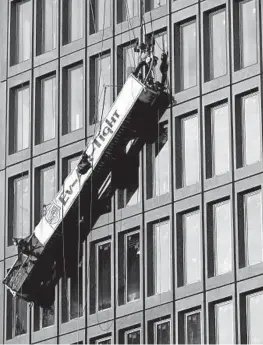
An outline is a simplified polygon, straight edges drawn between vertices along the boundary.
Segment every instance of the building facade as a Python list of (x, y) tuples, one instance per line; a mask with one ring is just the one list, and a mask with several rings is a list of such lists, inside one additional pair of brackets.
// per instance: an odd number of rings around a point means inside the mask
[[(169, 86), (175, 101), (159, 119), (156, 142), (133, 147), (131, 170), (127, 174), (124, 185), (109, 196), (104, 192), (114, 176), (109, 176), (97, 193), (101, 204), (97, 219), (83, 243), (79, 243), (78, 250), (81, 259), (72, 264), (73, 270), (64, 274), (55, 290), (55, 303), (48, 309), (15, 298), (0, 284), (0, 343), (222, 343), (263, 343), (263, 243), (262, 196), (263, 174), (262, 137), (262, 31), (263, 3), (259, 0), (144, 0), (142, 22), (140, 0), (1, 0), (0, 15), (0, 144), (0, 275), (1, 281), (15, 260), (17, 254), (11, 238), (30, 234), (66, 176), (75, 165), (87, 139), (92, 136), (138, 59), (133, 49), (143, 23), (144, 34), (155, 33), (155, 53), (159, 58), (164, 50), (169, 52)], [(94, 211), (91, 205), (87, 213)]]

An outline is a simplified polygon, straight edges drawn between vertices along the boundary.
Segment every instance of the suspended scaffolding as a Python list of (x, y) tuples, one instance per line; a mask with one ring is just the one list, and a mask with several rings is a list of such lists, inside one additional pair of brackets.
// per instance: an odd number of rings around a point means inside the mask
[[(138, 80), (132, 73), (128, 78), (114, 103), (95, 134), (88, 143), (75, 169), (68, 175), (59, 191), (47, 209), (45, 214), (42, 218), (32, 234), (18, 243), (18, 258), (7, 274), (3, 282), (12, 293), (28, 301), (39, 301), (43, 296), (44, 289), (56, 282), (57, 272), (57, 244), (62, 235), (63, 222), (67, 222), (78, 197), (93, 183), (98, 185), (112, 169), (112, 162), (118, 158), (118, 147), (127, 143), (133, 137), (140, 137), (143, 132), (142, 128), (150, 128), (149, 124), (154, 118), (154, 110), (161, 93), (154, 90)], [(69, 226), (69, 232), (74, 230), (74, 226)], [(88, 205), (89, 200), (85, 199)]]

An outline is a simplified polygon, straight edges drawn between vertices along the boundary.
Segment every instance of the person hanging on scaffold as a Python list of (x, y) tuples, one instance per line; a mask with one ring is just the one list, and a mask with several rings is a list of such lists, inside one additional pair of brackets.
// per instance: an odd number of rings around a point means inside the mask
[[(139, 40), (137, 40), (134, 50), (135, 52), (140, 53), (140, 60), (133, 74), (136, 77), (142, 82), (145, 81), (149, 86), (153, 86), (154, 80), (153, 72), (153, 68), (157, 65), (158, 58), (153, 54), (154, 44), (154, 37), (150, 34), (146, 39), (146, 43), (142, 42), (139, 45)], [(143, 78), (142, 71), (143, 66), (144, 68), (145, 66), (145, 78)]]
[(145, 76), (144, 80), (147, 85), (152, 88), (156, 89), (156, 91), (164, 89), (167, 79), (168, 65), (168, 54), (164, 52), (162, 53), (160, 66), (159, 68), (162, 75), (161, 81), (154, 81), (154, 69), (158, 62), (158, 58), (153, 54), (155, 42), (154, 37), (150, 34), (147, 38), (146, 43), (142, 42), (139, 46), (139, 41), (137, 40), (134, 50), (136, 52), (141, 53), (139, 62), (133, 74), (136, 77), (143, 83), (142, 69), (145, 65)]

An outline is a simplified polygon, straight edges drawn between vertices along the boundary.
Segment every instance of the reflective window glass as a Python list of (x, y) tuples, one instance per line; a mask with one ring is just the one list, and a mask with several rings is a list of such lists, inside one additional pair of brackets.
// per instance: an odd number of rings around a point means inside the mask
[(256, 0), (252, 0), (248, 1), (240, 1), (239, 4), (240, 29), (240, 49), (241, 69), (257, 63), (258, 59), (258, 53), (257, 30), (257, 15)]
[(194, 22), (187, 23), (181, 26), (180, 31), (180, 57), (181, 89), (184, 90), (192, 87), (197, 85), (197, 52), (196, 29), (196, 21), (192, 21)]
[(226, 21), (226, 10), (222, 10), (214, 13), (211, 13), (209, 17), (210, 25), (210, 79), (214, 79), (224, 75), (227, 73), (227, 44)]

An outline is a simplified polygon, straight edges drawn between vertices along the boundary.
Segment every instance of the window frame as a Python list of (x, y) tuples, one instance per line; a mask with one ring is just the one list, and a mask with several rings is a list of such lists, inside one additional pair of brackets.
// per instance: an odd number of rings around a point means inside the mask
[(157, 329), (158, 325), (159, 325), (169, 322), (169, 328), (170, 338), (170, 342), (168, 343), (171, 343), (172, 336), (171, 331), (171, 319), (169, 318), (167, 319), (165, 319), (158, 321), (153, 322), (153, 327), (154, 333), (153, 331), (154, 335), (153, 337), (154, 339), (154, 344), (158, 344), (157, 339), (158, 335), (158, 331)]

